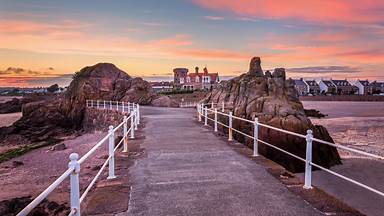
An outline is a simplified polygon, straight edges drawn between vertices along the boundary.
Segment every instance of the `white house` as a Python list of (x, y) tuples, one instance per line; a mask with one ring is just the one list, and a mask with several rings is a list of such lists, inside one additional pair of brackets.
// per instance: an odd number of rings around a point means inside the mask
[(322, 80), (319, 82), (320, 92), (323, 94), (335, 94), (336, 92), (336, 87), (332, 82), (331, 80)]
[(364, 95), (371, 94), (372, 92), (372, 87), (371, 87), (369, 82), (367, 81), (369, 80), (358, 80), (354, 85), (359, 89), (358, 92), (359, 95)]

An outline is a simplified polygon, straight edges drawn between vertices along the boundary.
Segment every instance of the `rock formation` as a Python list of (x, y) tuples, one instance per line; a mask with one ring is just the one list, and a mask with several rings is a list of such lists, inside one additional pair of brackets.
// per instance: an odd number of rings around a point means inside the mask
[(31, 95), (24, 96), (24, 97), (20, 99), (18, 98), (14, 98), (10, 100), (3, 103), (0, 103), (0, 114), (13, 113), (22, 111), (22, 107), (23, 105), (31, 102), (38, 101), (46, 99), (53, 95), (35, 94), (29, 94)]
[[(233, 115), (252, 120), (257, 117), (259, 122), (279, 128), (298, 133), (305, 134), (308, 129), (313, 130), (314, 137), (331, 142), (334, 142), (324, 127), (312, 124), (310, 120), (306, 115), (302, 104), (299, 100), (298, 94), (294, 87), (293, 80), (286, 80), (286, 77), (284, 68), (276, 68), (273, 73), (267, 72), (264, 76), (261, 67), (259, 57), (254, 57), (251, 61), (249, 72), (241, 75), (228, 81), (221, 82), (204, 100), (204, 102), (225, 103), (233, 102)], [(306, 143), (304, 139), (289, 135), (266, 128), (260, 127), (259, 132), (259, 138), (264, 141), (273, 144), (305, 159)], [(288, 155), (260, 143), (259, 146), (259, 152), (268, 158), (284, 166), (290, 171), (297, 172), (304, 170), (304, 163)], [(313, 142), (313, 161), (318, 164), (327, 167), (341, 163), (337, 150), (333, 147)], [(253, 126), (234, 119), (233, 127), (249, 134), (253, 134)], [(234, 137), (238, 140), (252, 147), (253, 141), (246, 138), (240, 134), (234, 133)]]
[(67, 91), (59, 95), (51, 97), (47, 99), (25, 104), (23, 107), (22, 118), (16, 122), (11, 127), (0, 129), (0, 135), (15, 134), (20, 134), (25, 136), (33, 141), (41, 141), (66, 131), (77, 130), (82, 128), (82, 124), (87, 99), (100, 100), (113, 100), (139, 103), (149, 105), (151, 101), (157, 97), (153, 91), (149, 83), (140, 78), (132, 78), (127, 74), (116, 67), (115, 65), (107, 63), (100, 63), (93, 66), (86, 67), (75, 73), (74, 77), (69, 86)]
[(260, 77), (263, 76), (263, 71), (261, 67), (261, 61), (260, 57), (253, 57), (251, 60), (250, 64), (249, 73), (248, 71), (249, 75)]

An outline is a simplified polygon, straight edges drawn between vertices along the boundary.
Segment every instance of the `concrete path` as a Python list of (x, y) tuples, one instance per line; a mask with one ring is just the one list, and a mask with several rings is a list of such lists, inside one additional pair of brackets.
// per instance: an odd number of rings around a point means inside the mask
[(273, 177), (262, 167), (249, 158), (236, 152), (223, 140), (214, 135), (211, 128), (205, 127), (196, 122), (194, 109), (178, 109), (142, 107), (142, 115), (146, 124), (144, 131), (145, 138), (143, 146), (146, 150), (147, 156), (137, 160), (129, 170), (132, 183), (131, 194), (128, 211), (128, 215), (255, 215), (322, 215), (300, 198), (288, 191), (286, 187)]

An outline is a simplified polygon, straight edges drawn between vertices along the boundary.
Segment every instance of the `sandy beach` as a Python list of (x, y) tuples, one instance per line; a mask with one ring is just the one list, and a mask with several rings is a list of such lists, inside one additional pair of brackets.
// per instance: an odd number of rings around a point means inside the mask
[[(349, 147), (384, 156), (384, 102), (348, 102), (334, 101), (330, 102), (326, 101), (303, 101), (304, 107), (308, 109), (316, 109), (329, 116), (322, 119), (311, 119), (316, 124), (321, 124), (327, 128), (335, 142)], [(384, 210), (383, 204), (384, 198), (372, 192), (323, 171), (315, 171), (313, 174), (313, 184), (363, 213), (367, 215), (380, 216)], [(384, 162), (376, 160), (363, 158), (359, 155), (344, 151), (339, 150), (343, 164), (338, 166), (332, 167), (331, 170), (365, 184), (380, 191), (384, 191), (384, 176), (382, 170), (384, 170)]]

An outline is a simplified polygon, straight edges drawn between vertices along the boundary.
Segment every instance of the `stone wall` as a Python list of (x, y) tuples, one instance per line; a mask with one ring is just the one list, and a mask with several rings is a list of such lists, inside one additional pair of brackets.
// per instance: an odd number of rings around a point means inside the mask
[(301, 96), (300, 99), (302, 101), (384, 101), (384, 96), (364, 95), (341, 95), (325, 96), (319, 95), (317, 96)]
[[(92, 108), (87, 108), (85, 112), (85, 115), (83, 121), (83, 129), (86, 131), (101, 131), (105, 132), (108, 131), (108, 127), (112, 124), (115, 128), (117, 126), (123, 121), (124, 115), (129, 116), (129, 113), (122, 113), (121, 111), (111, 110), (107, 110)], [(123, 127), (121, 127), (118, 131), (120, 135), (122, 134), (120, 133), (123, 129)], [(128, 130), (130, 126), (130, 119), (128, 122)]]

